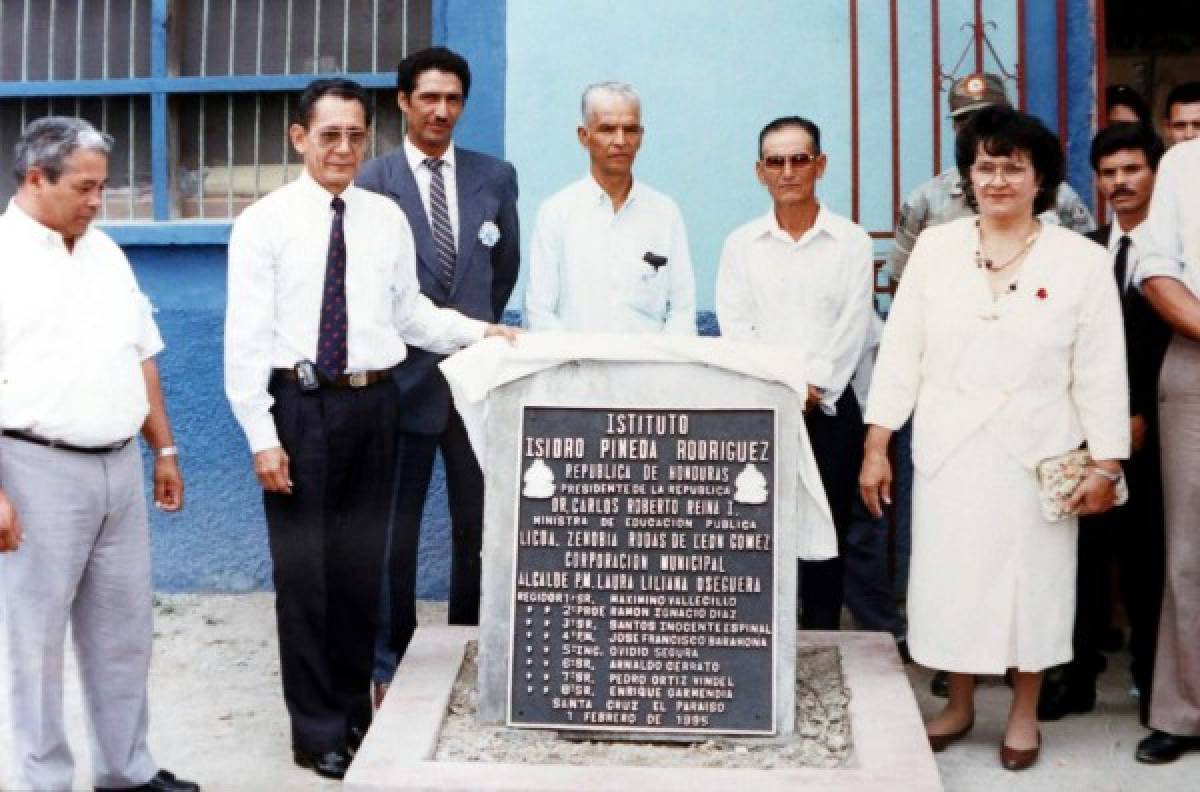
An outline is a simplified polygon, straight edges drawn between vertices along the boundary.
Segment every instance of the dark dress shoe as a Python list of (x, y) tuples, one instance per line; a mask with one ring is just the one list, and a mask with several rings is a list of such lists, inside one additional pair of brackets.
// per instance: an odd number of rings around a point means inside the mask
[(945, 734), (933, 735), (935, 734), (927, 734), (931, 750), (936, 753), (945, 750), (948, 746), (964, 737), (972, 730), (974, 723), (974, 718), (973, 716), (964, 727), (957, 731)]
[(1190, 736), (1180, 736), (1157, 730), (1154, 730), (1150, 735), (1140, 741), (1135, 752), (1135, 758), (1140, 762), (1150, 764), (1162, 764), (1175, 761), (1187, 752), (1200, 749), (1200, 737)]
[[(130, 788), (123, 788), (120, 792), (199, 792), (201, 788), (197, 783), (178, 778), (169, 771), (160, 769), (156, 775), (148, 782), (139, 786)], [(117, 790), (107, 788), (95, 787), (96, 792), (118, 792)]]
[(1038, 703), (1037, 714), (1040, 721), (1055, 721), (1071, 714), (1079, 714), (1091, 712), (1095, 708), (1096, 687), (1094, 678), (1089, 682), (1067, 676), (1053, 678), (1048, 675), (1044, 678)]
[(948, 672), (939, 670), (935, 672), (931, 680), (930, 687), (930, 691), (932, 695), (942, 698), (948, 698), (948, 690), (949, 676)]
[(343, 779), (348, 769), (350, 762), (350, 756), (342, 751), (332, 751), (319, 755), (311, 755), (294, 749), (294, 761), (299, 767), (312, 770), (321, 777), (338, 780)]
[(1037, 738), (1037, 744), (1031, 749), (1015, 749), (1010, 747), (1002, 741), (1000, 748), (1000, 760), (1003, 767), (1007, 770), (1014, 772), (1024, 770), (1036, 763), (1039, 756), (1042, 738), (1039, 731)]

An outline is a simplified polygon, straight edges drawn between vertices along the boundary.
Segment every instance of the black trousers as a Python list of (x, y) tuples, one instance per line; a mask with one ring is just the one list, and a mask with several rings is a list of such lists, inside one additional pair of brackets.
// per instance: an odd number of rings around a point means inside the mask
[(402, 435), (395, 508), (392, 521), (391, 549), (388, 572), (391, 616), (390, 647), (398, 664), (402, 658), (416, 627), (416, 588), (418, 549), (423, 512), (436, 454), (440, 448), (446, 473), (447, 496), (452, 525), (452, 546), (448, 622), (455, 625), (477, 625), (479, 620), (482, 529), (483, 515), (483, 477), (460, 416), (452, 408), (443, 434), (434, 435), (406, 433)]
[(366, 727), (371, 717), (370, 685), (384, 550), (396, 461), (398, 395), (390, 379), (360, 389), (323, 387), (315, 393), (301, 394), (296, 383), (275, 376), (269, 390), (276, 400), (272, 411), (283, 448), (289, 457), (293, 494), (263, 494), (273, 565), (282, 680), (295, 749), (314, 754), (346, 749), (349, 729)]
[(1066, 671), (1081, 683), (1092, 685), (1103, 664), (1100, 646), (1111, 622), (1111, 573), (1114, 562), (1118, 571), (1120, 596), (1130, 623), (1131, 672), (1135, 683), (1145, 698), (1151, 691), (1160, 611), (1163, 594), (1165, 542), (1161, 469), (1157, 436), (1153, 429), (1148, 434), (1145, 446), (1124, 465), (1131, 497), (1126, 504), (1101, 515), (1080, 519), (1076, 619), (1073, 637), (1074, 658)]
[(851, 520), (854, 502), (858, 497), (858, 478), (862, 461), (865, 430), (860, 409), (852, 388), (848, 386), (836, 405), (836, 415), (829, 416), (816, 407), (804, 418), (816, 463), (830, 506), (838, 543), (838, 557), (823, 561), (799, 561), (799, 622), (802, 629), (837, 630), (839, 626), (844, 594), (842, 549)]

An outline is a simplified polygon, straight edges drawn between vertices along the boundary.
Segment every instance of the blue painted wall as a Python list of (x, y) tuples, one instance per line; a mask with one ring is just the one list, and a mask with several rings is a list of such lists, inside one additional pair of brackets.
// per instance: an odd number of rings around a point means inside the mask
[[(768, 0), (721, 3), (674, 0), (614, 5), (610, 0), (509, 0), (505, 152), (520, 172), (524, 246), (527, 251), (537, 206), (548, 196), (586, 172), (587, 160), (575, 137), (580, 93), (587, 84), (603, 80), (629, 81), (641, 92), (646, 135), (635, 171), (641, 179), (671, 195), (681, 206), (689, 231), (701, 308), (713, 306), (715, 273), (723, 240), (734, 227), (769, 209), (768, 197), (753, 175), (756, 135), (764, 123), (780, 115), (801, 114), (818, 122), (830, 164), (818, 191), (827, 207), (849, 216), (852, 208), (850, 57), (850, 0), (802, 4)], [(894, 221), (889, 3), (858, 0), (857, 7), (860, 223), (871, 232), (889, 233)], [(901, 198), (953, 160), (953, 136), (943, 91), (936, 119), (933, 113), (932, 23), (929, 3), (899, 3), (897, 25), (899, 170)], [(1058, 130), (1058, 34), (1055, 2), (1026, 1), (1026, 50), (1018, 53), (1017, 0), (986, 0), (982, 5), (990, 47), (983, 51), (984, 69), (1009, 74), (1008, 91), (1017, 98), (1017, 67), (1026, 61), (1029, 107)], [(1086, 151), (1092, 134), (1094, 25), (1090, 0), (1068, 0), (1069, 177), (1085, 197), (1091, 193)], [(941, 73), (957, 78), (974, 71), (974, 0), (942, 0), (938, 22)], [(933, 125), (941, 128), (940, 161), (934, 162)], [(879, 239), (875, 251), (884, 254), (891, 241)]]
[(466, 107), (455, 132), (456, 143), (500, 157), (504, 155), (504, 111), (506, 100), (505, 72), (507, 55), (505, 37), (506, 0), (433, 0), (433, 41), (463, 55), (471, 66), (472, 86)]

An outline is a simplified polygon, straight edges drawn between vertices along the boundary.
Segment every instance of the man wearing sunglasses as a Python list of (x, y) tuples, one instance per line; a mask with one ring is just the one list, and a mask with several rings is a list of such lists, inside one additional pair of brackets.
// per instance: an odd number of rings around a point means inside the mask
[(489, 335), (515, 338), (515, 331), (436, 307), (420, 290), (416, 275), (413, 237), (405, 213), (388, 198), (352, 185), (367, 146), (371, 116), (369, 96), (360, 84), (342, 79), (317, 79), (299, 98), (296, 121), (288, 128), (290, 142), (305, 162), (300, 177), (248, 207), (234, 223), (229, 246), (225, 363), (226, 392), (252, 452), (254, 469), (262, 488), (273, 570), (282, 682), (296, 764), (327, 778), (341, 779), (372, 717), (370, 690), (384, 554), (395, 476), (400, 398), (391, 374), (413, 345), (446, 354)]
[(826, 168), (826, 156), (821, 152), (819, 127), (810, 120), (793, 116), (773, 120), (760, 132), (756, 175), (773, 199), (772, 210), (733, 231), (725, 241), (718, 274), (715, 308), (723, 337), (779, 345), (780, 353), (801, 360), (809, 383), (805, 409), (808, 434), (838, 536), (839, 556), (831, 559), (800, 561), (800, 624), (803, 629), (838, 629), (843, 596), (843, 546), (857, 493), (857, 479), (864, 435), (861, 410), (849, 383), (861, 358), (872, 319), (873, 285), (872, 243), (863, 228), (829, 210), (817, 198), (816, 187)]

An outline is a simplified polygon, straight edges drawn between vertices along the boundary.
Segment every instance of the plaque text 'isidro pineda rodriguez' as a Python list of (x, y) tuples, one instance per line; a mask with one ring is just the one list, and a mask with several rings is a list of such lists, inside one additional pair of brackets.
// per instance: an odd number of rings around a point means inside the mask
[(523, 411), (516, 539), (509, 715), (511, 725), (598, 730), (769, 734), (774, 732), (775, 416), (771, 409), (620, 410), (529, 406)]

